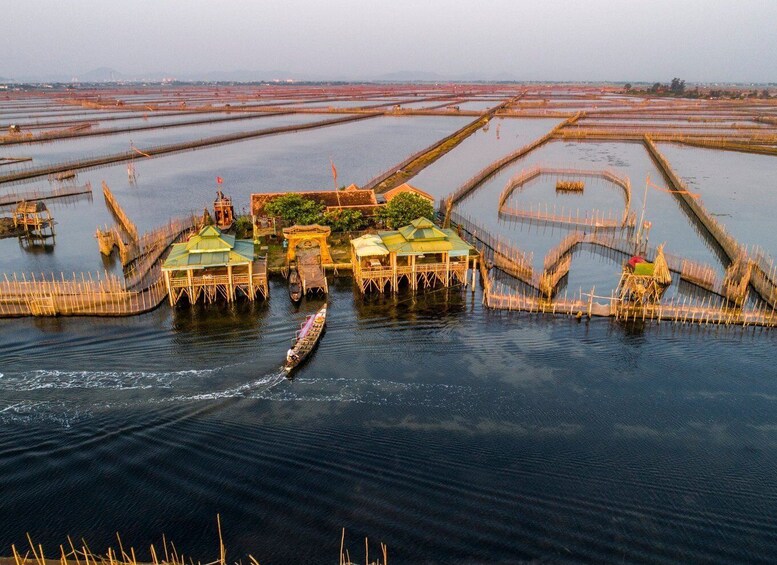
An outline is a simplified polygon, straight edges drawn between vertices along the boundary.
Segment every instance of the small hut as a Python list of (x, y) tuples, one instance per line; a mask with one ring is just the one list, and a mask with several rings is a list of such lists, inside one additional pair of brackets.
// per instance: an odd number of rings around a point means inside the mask
[(27, 235), (32, 235), (42, 237), (54, 236), (54, 220), (44, 202), (40, 201), (22, 201), (17, 206), (13, 214), (14, 227), (17, 229), (21, 228)]
[(643, 304), (653, 304), (658, 302), (666, 289), (671, 283), (672, 279), (664, 254), (662, 245), (658, 246), (655, 260), (651, 263), (640, 256), (634, 256), (624, 265), (621, 279), (618, 286), (620, 299), (624, 302)]

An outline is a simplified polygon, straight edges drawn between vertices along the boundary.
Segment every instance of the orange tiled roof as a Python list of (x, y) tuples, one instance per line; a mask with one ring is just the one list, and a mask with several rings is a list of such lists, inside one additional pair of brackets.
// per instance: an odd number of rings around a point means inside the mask
[(251, 195), (251, 210), (253, 215), (260, 216), (264, 215), (264, 208), (268, 202), (286, 194), (295, 193), (324, 205), (328, 209), (345, 207), (349, 208), (354, 207), (376, 207), (378, 204), (373, 190), (353, 189), (349, 188), (346, 190), (336, 191), (332, 190), (324, 191), (311, 191), (301, 192), (295, 191), (268, 193), (255, 193)]
[(433, 196), (407, 183), (404, 183), (384, 193), (384, 195), (386, 202), (390, 202), (393, 198), (399, 194), (407, 192), (414, 193), (434, 203), (435, 199)]

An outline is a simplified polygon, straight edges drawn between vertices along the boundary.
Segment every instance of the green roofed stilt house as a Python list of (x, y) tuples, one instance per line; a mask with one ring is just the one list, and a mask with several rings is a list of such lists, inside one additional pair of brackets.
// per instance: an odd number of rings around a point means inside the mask
[(256, 257), (252, 240), (238, 240), (232, 235), (223, 234), (216, 226), (206, 226), (184, 243), (173, 244), (171, 252), (162, 267), (165, 278), (170, 304), (174, 305), (185, 295), (191, 304), (201, 300), (207, 303), (214, 302), (221, 296), (228, 302), (233, 302), (240, 294), (253, 301), (260, 293), (264, 299), (268, 294), (266, 257)]
[(474, 247), (461, 239), (455, 231), (438, 227), (427, 218), (419, 218), (396, 230), (368, 234), (351, 240), (353, 270), (356, 281), (363, 294), (372, 288), (382, 293), (386, 288), (395, 293), (405, 281), (412, 290), (440, 285), (446, 287), (458, 283), (466, 285), (468, 269), (472, 268), (472, 289), (474, 289), (478, 255)]

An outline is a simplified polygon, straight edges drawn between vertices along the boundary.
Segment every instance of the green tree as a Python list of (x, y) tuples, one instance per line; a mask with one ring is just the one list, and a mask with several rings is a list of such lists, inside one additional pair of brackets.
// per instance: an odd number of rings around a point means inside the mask
[(355, 210), (336, 209), (322, 213), (322, 223), (331, 227), (334, 232), (356, 231), (365, 227), (367, 222), (361, 211)]
[(285, 222), (292, 224), (307, 225), (321, 222), (324, 206), (310, 199), (294, 193), (289, 193), (272, 200), (265, 205), (265, 210), (268, 215), (279, 217)]
[(684, 94), (685, 88), (685, 81), (676, 77), (671, 80), (669, 89), (673, 94), (680, 95)]
[(632, 84), (630, 83), (626, 83), (624, 86), (624, 91), (628, 92), (632, 90)]
[(238, 216), (235, 221), (235, 227), (236, 237), (239, 239), (243, 239), (252, 236), (252, 222), (250, 216)]
[(378, 218), (382, 220), (389, 228), (394, 229), (401, 227), (408, 224), (413, 220), (422, 217), (432, 220), (434, 216), (434, 211), (433, 204), (426, 199), (413, 193), (406, 192), (400, 194), (395, 197), (387, 204), (378, 210)]

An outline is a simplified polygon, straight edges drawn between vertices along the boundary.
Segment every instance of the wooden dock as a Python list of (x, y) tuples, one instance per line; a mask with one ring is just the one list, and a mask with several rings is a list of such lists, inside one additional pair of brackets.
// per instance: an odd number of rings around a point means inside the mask
[(298, 250), (296, 255), (298, 270), (302, 284), (303, 294), (310, 292), (319, 292), (328, 293), (328, 284), (320, 252), (320, 248), (317, 247), (310, 250)]

